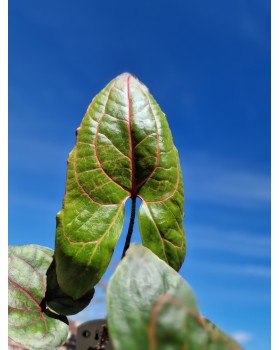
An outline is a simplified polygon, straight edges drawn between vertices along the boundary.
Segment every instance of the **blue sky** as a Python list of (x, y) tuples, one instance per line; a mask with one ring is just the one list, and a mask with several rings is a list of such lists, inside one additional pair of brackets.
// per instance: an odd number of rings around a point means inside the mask
[[(248, 0), (145, 1), (62, 1), (9, 0), (9, 245), (34, 243), (54, 248), (55, 226), (55, 215), (61, 208), (65, 184), (67, 155), (75, 143), (75, 132), (92, 98), (114, 77), (126, 71), (133, 73), (147, 86), (167, 116), (175, 143), (179, 151), (185, 187), (185, 226), (188, 246), (186, 260), (179, 272), (195, 290), (202, 313), (242, 342), (246, 350), (266, 350), (270, 347), (270, 1)], [(101, 288), (96, 301), (78, 317), (83, 320), (105, 316)], [(110, 276), (121, 254), (122, 235), (106, 277)], [(140, 240), (137, 227), (132, 240)]]

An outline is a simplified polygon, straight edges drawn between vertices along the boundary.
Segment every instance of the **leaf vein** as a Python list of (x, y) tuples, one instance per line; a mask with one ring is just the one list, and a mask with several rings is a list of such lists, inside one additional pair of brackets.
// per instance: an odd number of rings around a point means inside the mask
[(159, 136), (159, 132), (156, 118), (154, 113), (148, 96), (146, 92), (142, 89), (141, 85), (139, 85), (140, 89), (147, 99), (147, 102), (150, 107), (151, 112), (154, 119), (156, 130), (157, 146), (156, 155), (156, 159), (155, 164), (153, 169), (147, 178), (141, 181), (137, 186), (137, 190), (138, 192), (141, 186), (142, 186), (151, 178), (155, 171), (159, 163), (160, 151)]
[(97, 147), (97, 136), (99, 132), (98, 130), (101, 122), (106, 113), (105, 111), (106, 109), (107, 103), (108, 103), (111, 92), (112, 89), (115, 84), (115, 82), (113, 83), (109, 91), (108, 96), (106, 102), (104, 106), (104, 111), (99, 120), (97, 124), (96, 132), (95, 135), (93, 143), (94, 143), (95, 151), (95, 156), (99, 164), (100, 168), (103, 172), (105, 176), (106, 176), (115, 184), (126, 192), (128, 191), (122, 186), (116, 182), (115, 181), (104, 169), (102, 166), (102, 164), (98, 156)]
[(111, 144), (122, 156), (130, 160), (130, 158), (117, 148), (109, 138), (104, 134), (99, 132), (98, 134), (101, 135), (103, 135)]

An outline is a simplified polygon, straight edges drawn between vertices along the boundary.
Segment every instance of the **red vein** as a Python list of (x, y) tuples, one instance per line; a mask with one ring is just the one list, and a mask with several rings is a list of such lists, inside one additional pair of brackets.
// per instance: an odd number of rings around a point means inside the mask
[[(77, 175), (76, 164), (77, 147), (78, 143), (85, 143), (86, 145), (86, 142), (82, 142), (78, 141), (78, 137), (77, 135), (76, 142), (74, 149), (73, 148), (74, 156), (73, 163), (74, 177), (78, 186), (83, 194), (87, 196), (87, 198), (93, 203), (102, 206), (108, 206), (113, 205), (116, 203), (112, 203), (106, 204), (98, 202), (91, 197), (90, 195), (80, 183)], [(92, 105), (96, 98), (96, 95), (89, 106), (88, 106), (86, 114), (87, 112), (89, 116), (92, 120), (92, 117), (89, 112)], [(67, 174), (66, 183), (68, 183), (69, 171), (69, 169), (68, 168)], [(66, 185), (64, 196), (65, 197), (67, 193), (67, 187)], [(67, 162), (68, 164), (69, 162), (69, 156)], [(109, 91), (112, 89), (112, 85), (111, 87)], [(78, 130), (80, 127), (77, 129)], [(63, 207), (64, 209), (64, 204)]]
[(168, 243), (172, 245), (173, 247), (181, 249), (182, 247), (183, 246), (178, 246), (173, 243), (164, 237), (163, 240)]
[[(62, 225), (62, 231), (63, 235), (68, 241), (69, 242), (73, 244), (80, 244), (82, 249), (85, 246), (89, 244), (98, 244), (102, 239), (103, 235), (105, 235), (109, 229), (110, 229), (111, 225), (106, 230), (99, 238), (93, 241), (86, 241), (88, 242), (81, 241), (71, 240), (68, 235), (65, 229), (65, 224), (64, 226), (63, 220), (61, 221)], [(119, 205), (121, 209), (123, 204), (124, 203), (127, 198), (127, 196), (120, 204), (115, 204), (116, 206)], [(116, 214), (116, 216), (119, 215), (119, 209)], [(78, 229), (85, 224), (84, 222)], [(70, 221), (73, 222), (74, 220)], [(115, 221), (114, 219), (113, 224)]]
[(125, 94), (125, 92), (117, 87), (116, 85), (114, 88), (114, 89), (122, 93), (123, 94)]
[[(137, 187), (138, 189), (151, 178), (158, 166), (159, 162), (160, 149), (159, 138), (158, 127), (156, 118), (152, 108), (150, 100), (146, 92), (142, 89), (141, 85), (139, 85), (140, 88), (142, 92), (146, 97), (148, 101), (152, 115), (153, 115), (156, 127), (157, 143), (157, 153), (156, 162), (153, 170), (147, 178), (140, 183)], [(178, 188), (179, 180), (179, 166), (178, 157), (176, 157), (177, 163), (177, 178), (175, 187), (173, 191), (169, 196), (162, 198), (159, 200), (147, 200), (145, 201), (139, 194), (138, 197), (140, 198), (144, 201), (147, 202), (151, 202), (153, 203), (158, 202), (162, 202), (170, 198), (174, 195)]]
[(87, 265), (88, 266), (90, 265), (95, 254), (96, 250), (101, 243), (103, 239), (110, 230), (111, 228), (119, 217), (119, 216), (121, 212), (122, 207), (123, 209), (123, 202), (122, 202), (113, 220), (103, 234), (99, 238), (97, 241), (96, 245), (91, 255)]
[[(185, 310), (186, 313), (191, 315), (200, 325), (204, 327), (204, 323), (201, 318), (197, 311), (192, 308), (190, 308), (187, 306), (180, 300), (175, 296), (168, 294), (163, 294), (157, 299), (156, 303), (152, 305), (151, 310), (151, 317), (147, 332), (148, 332), (148, 336), (149, 348), (151, 350), (156, 350), (157, 348), (156, 329), (156, 323), (158, 319), (159, 315), (159, 313), (161, 310), (164, 304), (168, 303), (174, 305), (175, 305)], [(187, 344), (182, 344), (182, 346), (181, 350), (185, 349), (187, 349), (183, 346)]]
[(24, 347), (24, 345), (19, 342), (15, 341), (12, 337), (8, 336), (8, 339), (15, 344), (8, 344), (11, 345), (16, 345), (20, 346), (23, 350), (28, 350), (28, 349)]
[(169, 211), (172, 215), (176, 222), (179, 228), (181, 228), (180, 225), (181, 227), (181, 222), (178, 221), (178, 219), (172, 210), (170, 206), (169, 208), (166, 203), (162, 202), (162, 204), (166, 207), (167, 211)]
[[(127, 124), (129, 123), (125, 120), (117, 117), (110, 114), (106, 113), (106, 115), (112, 118), (118, 120), (116, 121), (122, 122), (126, 124)], [(115, 87), (114, 88), (115, 90)]]
[(152, 176), (157, 168), (159, 163), (160, 149), (159, 138), (159, 134), (157, 122), (156, 118), (151, 105), (149, 98), (147, 94), (142, 88), (140, 84), (139, 83), (139, 87), (147, 99), (147, 105), (149, 105), (155, 123), (156, 131), (157, 146), (155, 159), (156, 159), (153, 170), (151, 172), (148, 177), (140, 182), (137, 186), (136, 190), (138, 191), (140, 187), (148, 181)]
[(166, 201), (168, 199), (169, 199), (175, 195), (178, 189), (180, 175), (179, 177), (179, 164), (177, 159), (177, 177), (176, 184), (174, 189), (171, 193), (171, 194), (165, 197), (158, 200), (145, 200), (142, 196), (138, 195), (139, 198), (143, 201), (147, 203), (160, 203)]
[(41, 283), (43, 287), (44, 292), (46, 292), (46, 288), (44, 279), (42, 274), (40, 274), (38, 270), (36, 270), (34, 266), (32, 266), (29, 262), (25, 260), (21, 257), (14, 253), (12, 255), (16, 257), (17, 259), (21, 260), (27, 264), (38, 276), (41, 281)]
[[(163, 252), (165, 256), (167, 262), (168, 262), (168, 258), (165, 250), (165, 245), (163, 237), (161, 236), (159, 228), (158, 228), (153, 216), (149, 208), (145, 202), (145, 204), (149, 212), (150, 216), (151, 219), (155, 227), (159, 237), (161, 241)], [(143, 201), (144, 203), (144, 200)]]
[[(99, 135), (101, 135), (105, 137), (111, 144), (116, 150), (116, 151), (122, 155), (124, 157), (130, 159), (130, 158), (117, 148), (109, 138), (104, 134), (99, 132)], [(107, 162), (109, 162), (108, 160)]]
[(11, 313), (14, 311), (22, 311), (31, 312), (35, 312), (37, 313), (42, 311), (40, 310), (36, 310), (28, 308), (12, 307), (14, 306), (9, 305), (10, 310), (11, 309), (13, 309), (8, 312)]
[(130, 87), (130, 75), (128, 75), (127, 78), (127, 96), (128, 116), (128, 123), (129, 137), (130, 151), (131, 171), (131, 196), (135, 196), (137, 193), (137, 189), (135, 185), (135, 163), (134, 146), (132, 130), (132, 119), (131, 106)]
[(142, 113), (142, 112), (145, 108), (149, 106), (149, 103), (146, 103), (143, 107), (142, 105), (140, 110), (137, 110), (136, 114), (138, 114)]
[[(149, 350), (156, 350), (158, 347), (156, 335), (156, 325), (159, 318), (159, 314), (162, 309), (162, 307), (168, 303), (177, 306), (185, 311), (185, 316), (191, 315), (195, 320), (211, 338), (207, 343), (208, 346), (210, 340), (217, 341), (218, 339), (231, 346), (230, 349), (240, 350), (243, 349), (237, 345), (234, 340), (224, 334), (216, 327), (216, 329), (211, 329), (207, 324), (204, 319), (199, 313), (199, 312), (192, 307), (189, 307), (185, 304), (179, 299), (175, 296), (168, 294), (162, 294), (157, 300), (151, 307), (151, 313), (150, 322), (147, 329), (148, 336)], [(183, 343), (182, 345), (182, 349), (188, 349), (187, 344)], [(186, 320), (186, 329), (188, 323)]]
[(8, 276), (8, 281), (12, 284), (14, 288), (18, 289), (30, 299), (37, 305), (40, 310), (41, 310), (40, 303), (40, 302), (33, 297), (28, 290), (24, 289), (23, 287), (18, 284), (13, 280), (9, 277)]
[(153, 135), (157, 133), (153, 132), (151, 133), (146, 135), (141, 141), (136, 144), (135, 148), (139, 146), (141, 144), (148, 138)]
[(31, 325), (36, 323), (41, 320), (43, 320), (40, 314), (40, 317), (36, 318), (31, 321), (27, 323), (25, 323), (21, 325), (12, 325), (13, 328), (18, 329), (25, 328)]
[[(75, 179), (78, 186), (84, 195), (86, 195), (91, 202), (100, 206), (109, 206), (117, 204), (115, 203), (107, 203), (107, 204), (99, 202), (92, 198), (92, 197), (86, 190), (82, 185), (79, 180), (78, 178), (78, 174), (76, 170), (76, 167), (77, 149), (75, 146), (74, 153), (74, 162), (73, 160), (74, 173)], [(98, 169), (100, 169), (99, 167)]]
[(143, 202), (146, 206), (149, 212), (150, 216), (151, 219), (155, 227), (161, 241), (162, 242), (162, 246), (163, 252), (165, 256), (167, 262), (169, 262), (165, 249), (165, 244), (168, 243), (172, 245), (174, 247), (178, 249), (181, 249), (183, 246), (183, 240), (181, 246), (179, 246), (170, 241), (161, 235), (161, 232), (157, 225), (153, 216), (150, 209), (145, 201), (143, 199)]
[(106, 114), (106, 108), (112, 89), (114, 86), (116, 82), (115, 80), (114, 84), (112, 84), (109, 90), (108, 95), (106, 102), (104, 106), (104, 111), (99, 120), (97, 123), (96, 131), (93, 143), (94, 144), (95, 152), (95, 156), (99, 164), (100, 168), (104, 174), (105, 175), (115, 184), (126, 192), (127, 192), (127, 189), (126, 189), (115, 181), (104, 169), (100, 160), (98, 156), (97, 147), (97, 138), (99, 131), (99, 127), (103, 118)]
[[(76, 169), (77, 157), (77, 147), (79, 143), (83, 143), (85, 142), (80, 142), (77, 136), (76, 143), (74, 150), (74, 157), (73, 162), (74, 174), (76, 182), (78, 186), (84, 195), (86, 195), (91, 202), (98, 205), (103, 206), (109, 206), (122, 203), (102, 203), (95, 200), (84, 187), (80, 182), (78, 178), (78, 174)], [(108, 92), (108, 96), (106, 102), (104, 106), (104, 111), (97, 123), (96, 131), (93, 142), (93, 145), (95, 149), (95, 156), (97, 160), (99, 163), (99, 168), (95, 169), (100, 169), (104, 174), (105, 175), (110, 178), (111, 181), (127, 192), (128, 191), (114, 181), (104, 170), (98, 157), (97, 152), (97, 148), (96, 143), (98, 132), (98, 128), (102, 119), (106, 113), (105, 109), (107, 105), (111, 91), (115, 84), (116, 83), (112, 84)], [(87, 110), (88, 115), (89, 115), (91, 119), (92, 117), (89, 112), (89, 108), (90, 109), (95, 98), (94, 98)], [(65, 191), (65, 195), (66, 193), (68, 191)]]
[[(81, 244), (81, 248), (76, 250), (75, 254), (73, 257), (79, 253), (80, 249), (82, 249), (88, 244), (95, 244), (95, 245), (94, 249), (93, 249), (89, 259), (87, 262), (86, 267), (90, 266), (95, 255), (95, 253), (97, 249), (100, 245), (102, 241), (107, 234), (115, 223), (117, 219), (118, 219), (121, 212), (122, 207), (123, 209), (123, 204), (127, 197), (126, 197), (120, 205), (118, 210), (114, 218), (110, 224), (103, 233), (96, 241), (86, 242), (70, 242), (73, 243), (77, 243)], [(62, 223), (62, 231), (64, 236), (68, 239), (68, 237), (65, 230), (63, 222)], [(79, 278), (83, 276), (85, 274), (86, 270), (87, 269), (83, 269), (83, 271), (79, 274)]]

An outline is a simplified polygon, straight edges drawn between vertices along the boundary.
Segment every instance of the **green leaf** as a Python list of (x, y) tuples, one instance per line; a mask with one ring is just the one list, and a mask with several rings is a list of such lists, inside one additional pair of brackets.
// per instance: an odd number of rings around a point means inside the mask
[(86, 294), (79, 298), (80, 299), (75, 300), (64, 292), (60, 287), (57, 281), (56, 268), (55, 260), (53, 260), (47, 271), (47, 288), (45, 296), (48, 308), (61, 315), (72, 315), (77, 313), (81, 311), (88, 306), (90, 302), (93, 297), (95, 291), (94, 288), (89, 290)]
[(44, 299), (46, 290), (46, 272), (52, 260), (53, 250), (35, 245), (25, 245), (23, 246), (13, 246), (9, 247), (9, 274), (8, 278), (9, 284), (8, 298), (9, 310), (9, 337), (14, 341), (23, 347), (34, 350), (47, 350), (54, 349), (64, 343), (68, 334), (68, 329), (67, 318), (53, 314), (45, 307)]
[(63, 290), (74, 298), (78, 298), (99, 281), (107, 267), (122, 229), (124, 217), (124, 203), (130, 197), (138, 196), (143, 201), (139, 213), (139, 223), (143, 244), (178, 271), (183, 262), (186, 248), (185, 235), (182, 222), (183, 218), (184, 197), (182, 177), (178, 156), (166, 118), (146, 87), (130, 74), (125, 73), (114, 79), (94, 98), (87, 111), (77, 132), (76, 144), (68, 157), (67, 184), (62, 209), (57, 216), (55, 257), (57, 265), (57, 276), (59, 284)]
[(218, 327), (211, 321), (207, 318), (203, 318), (203, 322), (204, 322), (208, 331), (211, 332), (212, 338), (213, 339), (215, 340), (213, 344), (212, 343), (210, 348), (209, 346), (209, 350), (221, 350), (225, 348), (223, 347), (222, 349), (222, 340), (224, 343), (224, 341), (231, 346), (231, 349), (240, 349), (239, 345), (230, 337)]
[(134, 243), (129, 249), (108, 284), (107, 295), (108, 325), (110, 334), (115, 350), (126, 350), (130, 349), (137, 350), (147, 349), (152, 350), (179, 350), (183, 349), (200, 350), (241, 350), (240, 346), (233, 340), (211, 323), (200, 315), (195, 297), (190, 287), (176, 271), (155, 255), (148, 249)]

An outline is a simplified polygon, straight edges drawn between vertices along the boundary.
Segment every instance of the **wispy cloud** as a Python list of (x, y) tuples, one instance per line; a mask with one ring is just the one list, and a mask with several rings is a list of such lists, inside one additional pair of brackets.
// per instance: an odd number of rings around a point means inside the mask
[(218, 159), (209, 154), (199, 154), (195, 155), (191, 155), (182, 167), (185, 184), (185, 190), (188, 200), (196, 200), (206, 202), (217, 203), (227, 205), (232, 205), (242, 207), (254, 207), (258, 205), (269, 205), (271, 195), (270, 188), (270, 176), (269, 172), (265, 173), (259, 173), (245, 168), (243, 165), (236, 162), (228, 162), (228, 160)]
[(235, 340), (242, 344), (246, 343), (252, 340), (253, 338), (253, 334), (249, 332), (243, 331), (235, 331), (237, 332), (233, 332), (231, 335)]
[(192, 248), (196, 248), (216, 251), (220, 251), (246, 257), (265, 258), (269, 258), (271, 246), (270, 235), (266, 233), (258, 234), (250, 233), (243, 231), (222, 230), (212, 227), (195, 225), (190, 227), (189, 228), (187, 233), (188, 241)]
[(200, 270), (204, 272), (218, 274), (226, 274), (226, 276), (231, 275), (252, 277), (263, 278), (270, 278), (271, 272), (269, 267), (267, 266), (257, 264), (229, 264), (223, 263), (219, 264), (206, 261), (201, 262), (192, 260), (191, 263), (193, 268)]

